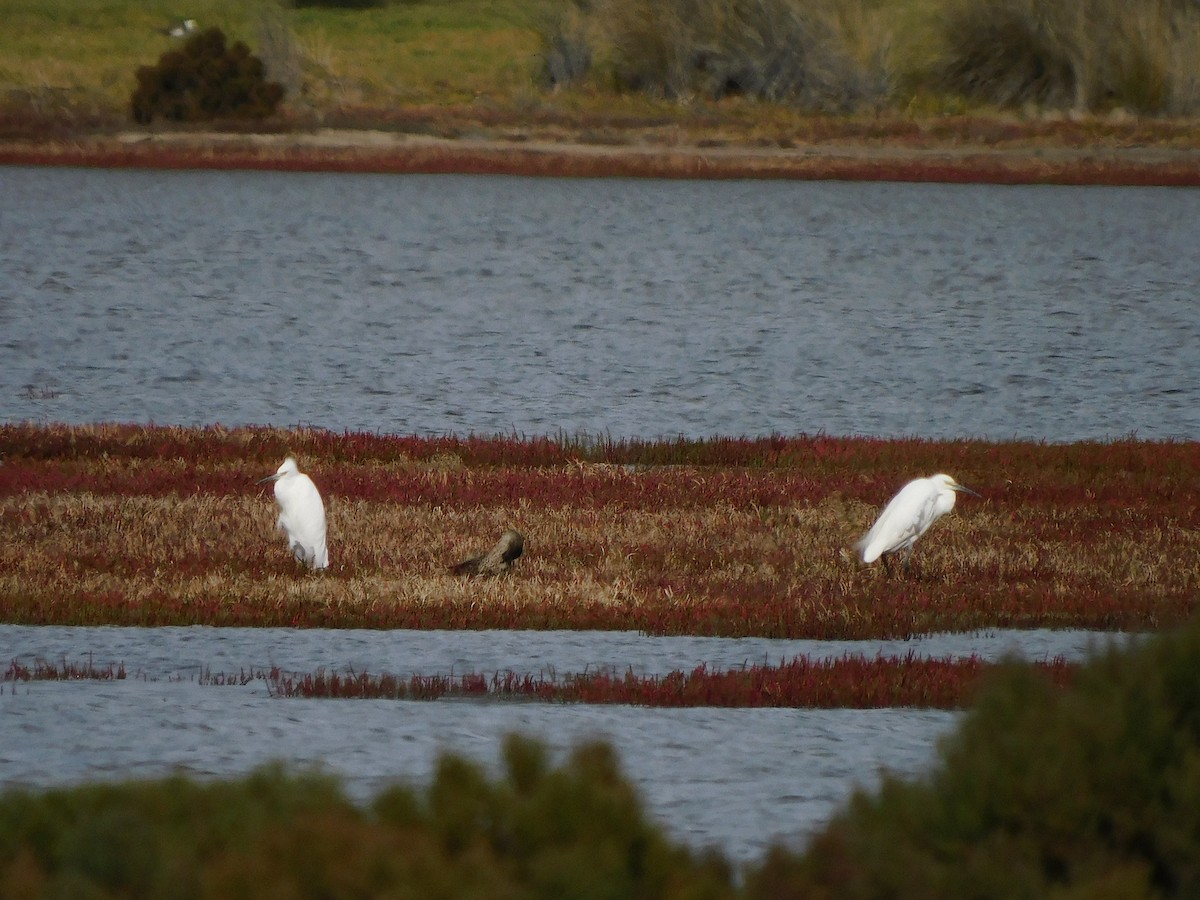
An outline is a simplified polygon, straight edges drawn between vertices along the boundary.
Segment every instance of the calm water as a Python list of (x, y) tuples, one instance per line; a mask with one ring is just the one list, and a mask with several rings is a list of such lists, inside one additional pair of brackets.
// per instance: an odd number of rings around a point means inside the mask
[(901, 654), (995, 657), (1012, 652), (1037, 660), (1059, 655), (1078, 660), (1107, 639), (1087, 632), (1003, 632), (933, 636), (919, 641), (825, 642), (640, 636), (634, 633), (349, 631), (193, 628), (67, 628), (0, 625), (0, 661), (126, 665), (127, 681), (7, 684), (0, 691), (0, 784), (46, 785), (85, 780), (155, 776), (180, 768), (201, 777), (237, 775), (271, 759), (324, 767), (341, 775), (351, 796), (366, 801), (390, 781), (427, 782), (439, 753), (450, 749), (497, 769), (502, 736), (514, 731), (541, 738), (559, 758), (582, 740), (601, 737), (613, 743), (652, 814), (693, 846), (718, 845), (738, 860), (756, 860), (773, 840), (800, 844), (843, 803), (855, 786), (872, 787), (882, 769), (908, 776), (929, 770), (938, 738), (952, 729), (960, 714), (925, 710), (661, 709), (462, 700), (427, 702), (272, 699), (261, 680), (242, 686), (201, 686), (196, 679), (202, 670), (232, 674), (273, 665), (295, 672), (326, 670), (401, 674), (512, 671), (562, 673), (608, 668), (654, 674), (706, 664), (715, 670), (806, 655)]
[(731, 858), (759, 859), (771, 838), (799, 844), (848, 797), (853, 785), (874, 786), (882, 767), (900, 774), (920, 774), (934, 757), (936, 740), (952, 728), (958, 714), (943, 711), (853, 710), (654, 709), (456, 701), (442, 702), (271, 700), (262, 687), (201, 687), (193, 683), (39, 683), (6, 690), (0, 699), (0, 761), (7, 784), (56, 784), (79, 781), (152, 777), (180, 769), (198, 777), (238, 775), (271, 758), (300, 765), (318, 765), (343, 776), (350, 795), (364, 801), (395, 780), (427, 784), (439, 753), (450, 749), (497, 770), (503, 736), (513, 731), (543, 740), (559, 760), (580, 741), (603, 737), (618, 747), (624, 771), (637, 785), (648, 810), (678, 838), (698, 847), (717, 843)]
[(1200, 194), (1190, 189), (1070, 188), (824, 183), (643, 181), (44, 169), (0, 167), (0, 420), (109, 421), (295, 425), (401, 433), (609, 433), (615, 437), (783, 433), (1027, 437), (1057, 441), (1125, 436), (1200, 439), (1200, 306)]
[[(1199, 217), (1196, 191), (821, 183), (604, 181), (0, 168), (0, 421), (270, 424), (403, 433), (601, 434), (631, 437), (824, 433), (1073, 440), (1125, 436), (1200, 439)], [(569, 672), (600, 668), (650, 673), (852, 652), (997, 655), (1015, 646), (1028, 658), (1083, 654), (1094, 636), (1075, 633), (1000, 634), (865, 644), (649, 638), (624, 634), (302, 632), (225, 629), (0, 629), (0, 664), (15, 658), (125, 663), (132, 677), (124, 682), (5, 685), (0, 696), (0, 785), (159, 775), (178, 766), (202, 775), (237, 775), (270, 758), (327, 765), (362, 799), (392, 779), (426, 780), (439, 751), (452, 748), (494, 766), (503, 734), (516, 730), (542, 738), (559, 754), (589, 736), (612, 740), (653, 813), (693, 844), (717, 843), (738, 859), (756, 858), (769, 840), (802, 841), (859, 785), (873, 785), (881, 766), (904, 775), (926, 771), (957, 714), (937, 711), (671, 710), (484, 702), (305, 701), (271, 699), (261, 681), (242, 687), (201, 687), (196, 674), (278, 665), (288, 671)]]
[(687, 671), (703, 664), (717, 671), (752, 665), (773, 665), (800, 656), (823, 660), (851, 655), (871, 657), (915, 655), (932, 658), (976, 656), (992, 662), (1010, 654), (1029, 660), (1082, 659), (1094, 648), (1107, 646), (1110, 634), (1075, 630), (998, 630), (966, 634), (938, 634), (910, 640), (833, 641), (645, 635), (635, 632), (492, 630), (477, 631), (175, 627), (160, 628), (24, 626), (0, 624), (0, 666), (16, 658), (28, 666), (39, 659), (55, 663), (92, 661), (96, 667), (124, 664), (130, 677), (183, 680), (195, 678), (204, 669), (227, 674), (278, 667), (291, 673), (309, 673), (318, 669), (411, 675), (513, 672), (552, 675), (601, 670), (659, 676), (676, 670)]

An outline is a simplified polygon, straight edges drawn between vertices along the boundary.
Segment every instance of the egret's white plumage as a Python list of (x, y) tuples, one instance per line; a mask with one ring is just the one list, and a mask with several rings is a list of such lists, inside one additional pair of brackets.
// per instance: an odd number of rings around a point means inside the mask
[(309, 476), (299, 471), (295, 458), (288, 455), (275, 474), (262, 479), (259, 483), (274, 482), (274, 494), (280, 510), (276, 527), (286, 535), (290, 548), (297, 559), (315, 570), (325, 569), (328, 565), (325, 510), (320, 494)]
[(870, 564), (885, 554), (904, 551), (906, 564), (911, 555), (913, 546), (935, 521), (953, 509), (956, 499), (956, 492), (964, 492), (980, 496), (947, 474), (938, 474), (925, 478), (918, 478), (908, 483), (887, 505), (869, 531), (854, 545), (863, 564)]

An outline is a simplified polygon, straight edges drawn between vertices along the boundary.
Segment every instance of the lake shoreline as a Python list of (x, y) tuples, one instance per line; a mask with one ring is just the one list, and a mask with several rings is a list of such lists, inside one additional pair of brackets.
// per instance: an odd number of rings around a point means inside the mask
[(1200, 146), (1100, 143), (1084, 146), (1026, 143), (998, 146), (984, 142), (934, 141), (919, 145), (897, 141), (814, 140), (786, 146), (727, 141), (673, 143), (645, 140), (632, 135), (627, 143), (594, 143), (584, 140), (518, 136), (442, 137), (383, 130), (322, 128), (303, 131), (263, 133), (137, 131), (0, 141), (0, 164), (114, 168), (257, 170), (405, 174), (483, 174), (515, 176), (829, 180), (1017, 184), (1200, 186)]

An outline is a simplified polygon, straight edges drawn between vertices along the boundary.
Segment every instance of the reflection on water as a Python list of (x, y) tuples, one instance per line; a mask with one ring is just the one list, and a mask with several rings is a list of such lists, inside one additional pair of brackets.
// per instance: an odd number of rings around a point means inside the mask
[(936, 636), (917, 641), (828, 642), (643, 636), (635, 633), (346, 631), (230, 628), (79, 628), (0, 625), (0, 660), (72, 662), (104, 668), (124, 663), (127, 681), (8, 684), (0, 694), (0, 778), (3, 784), (43, 785), (160, 775), (180, 768), (201, 777), (238, 775), (272, 758), (326, 767), (342, 776), (352, 797), (366, 801), (392, 780), (427, 783), (439, 752), (454, 750), (496, 768), (503, 735), (516, 732), (540, 738), (560, 757), (581, 741), (600, 737), (613, 743), (651, 811), (680, 838), (696, 846), (716, 844), (739, 860), (757, 859), (772, 840), (800, 843), (831, 816), (856, 785), (871, 787), (883, 768), (904, 775), (918, 775), (932, 764), (937, 739), (952, 728), (960, 714), (931, 710), (672, 709), (458, 700), (432, 702), (280, 699), (270, 697), (262, 680), (242, 686), (201, 686), (196, 677), (203, 671), (232, 674), (274, 665), (290, 671), (422, 672), (578, 672), (599, 667), (650, 674), (705, 665), (714, 670), (795, 657), (892, 654), (1052, 657), (1082, 658), (1109, 639), (1087, 632), (1006, 632)]
[(1200, 280), (1200, 226), (1194, 190), (821, 183), (651, 181), (40, 169), (0, 167), (0, 249), (6, 262), (0, 275), (0, 419), (295, 425), (403, 433), (607, 433), (616, 437), (786, 433), (1020, 437), (1060, 440), (1125, 436), (1200, 438), (1200, 388), (1195, 378), (1200, 335), (1194, 292)]

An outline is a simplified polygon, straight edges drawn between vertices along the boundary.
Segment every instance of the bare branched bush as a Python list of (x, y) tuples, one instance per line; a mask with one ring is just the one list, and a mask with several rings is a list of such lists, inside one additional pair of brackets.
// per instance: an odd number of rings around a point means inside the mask
[(1173, 21), (1175, 31), (1170, 49), (1171, 60), (1170, 69), (1174, 74), (1168, 114), (1179, 116), (1195, 114), (1200, 110), (1200, 3), (1190, 0), (1186, 6), (1176, 11)]
[(847, 108), (861, 95), (860, 77), (831, 23), (810, 6), (803, 7), (787, 0), (746, 0), (727, 6), (716, 3), (709, 4), (709, 33), (704, 35), (704, 44), (691, 59), (694, 85), (705, 95), (718, 97), (728, 94), (748, 95), (771, 101), (794, 101), (805, 107)]
[(593, 57), (594, 29), (589, 17), (590, 7), (587, 0), (571, 0), (567, 4), (548, 7), (540, 12), (537, 26), (542, 64), (542, 82), (552, 87), (564, 87), (580, 82), (590, 73)]
[(1195, 5), (1175, 0), (1084, 0), (1077, 4), (1064, 4), (1049, 0), (948, 0), (942, 19), (944, 54), (934, 73), (935, 87), (1003, 108), (1027, 105), (1092, 112), (1120, 108), (1151, 114), (1184, 114), (1197, 110), (1197, 76), (1200, 66), (1196, 51), (1200, 41), (1200, 19)]
[(669, 0), (659, 3), (630, 0), (611, 0), (604, 5), (605, 33), (615, 81), (622, 88), (673, 98), (685, 96), (689, 93), (686, 75), (686, 59), (689, 55), (689, 45), (695, 41), (686, 12), (690, 0)]
[(300, 94), (303, 82), (302, 57), (293, 31), (287, 22), (284, 10), (276, 4), (268, 3), (261, 7), (256, 25), (256, 34), (259, 50), (258, 54), (263, 63), (267, 78), (283, 86), (287, 96), (294, 97)]
[(983, 4), (953, 0), (947, 6), (943, 29), (949, 51), (937, 74), (940, 87), (1002, 106), (1016, 106), (1029, 103), (1053, 107), (1069, 106), (1075, 102), (1077, 86), (1077, 54), (1063, 34), (1060, 26), (1044, 17), (1039, 0), (992, 0)]
[(1106, 11), (1105, 16), (1112, 16), (1111, 33), (1098, 35), (1097, 40), (1106, 39), (1090, 77), (1091, 109), (1120, 106), (1143, 112), (1188, 115), (1200, 110), (1200, 96), (1197, 91), (1200, 74), (1200, 4), (1178, 0), (1151, 0), (1126, 6), (1116, 6), (1116, 0), (1103, 0), (1104, 5), (1122, 9), (1122, 16)]
[[(562, 69), (562, 78), (550, 75), (552, 83), (564, 83), (569, 74), (577, 79), (580, 67), (568, 68), (568, 63), (603, 55), (617, 87), (671, 99), (714, 98), (738, 95), (825, 111), (847, 110), (883, 99), (889, 87), (882, 36), (875, 30), (861, 27), (866, 17), (846, 13), (846, 6), (800, 0), (605, 0), (590, 9), (591, 28), (571, 16), (583, 7), (571, 7), (543, 32), (543, 43), (551, 49), (546, 58)], [(589, 39), (599, 45), (591, 54), (584, 49)]]

